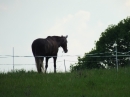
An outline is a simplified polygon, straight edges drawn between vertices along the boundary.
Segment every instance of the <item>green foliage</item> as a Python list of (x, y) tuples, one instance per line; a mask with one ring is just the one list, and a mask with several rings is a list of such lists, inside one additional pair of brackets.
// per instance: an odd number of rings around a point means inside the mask
[(101, 69), (84, 70), (76, 72), (70, 73), (59, 73), (55, 74), (51, 73), (47, 74), (41, 74), (34, 72), (20, 72), (0, 73), (0, 97), (105, 97), (112, 97), (110, 96), (117, 97), (129, 97), (130, 95), (129, 89), (130, 87), (130, 68), (122, 68), (118, 70), (120, 71), (119, 72), (115, 72), (117, 71), (113, 69), (109, 70)]
[[(71, 66), (71, 70), (73, 71), (74, 70), (89, 69), (96, 68), (115, 67), (116, 66), (115, 57), (112, 56), (115, 55), (115, 49), (113, 45), (115, 42), (116, 40), (118, 52), (128, 52), (123, 54), (128, 55), (129, 55), (128, 51), (130, 51), (130, 17), (127, 17), (127, 18), (121, 21), (116, 25), (112, 25), (108, 26), (108, 27), (105, 31), (101, 33), (101, 35), (99, 39), (95, 44), (95, 48), (90, 51), (89, 53), (85, 53), (84, 57), (80, 58), (79, 56), (78, 60), (78, 64), (77, 62), (76, 64)], [(119, 57), (117, 58), (121, 61), (119, 61), (119, 66), (123, 67), (129, 64), (128, 57)], [(101, 57), (93, 57), (94, 56), (100, 56)], [(123, 53), (117, 53), (121, 55)], [(105, 56), (111, 56), (109, 57), (103, 57)], [(94, 54), (92, 57), (92, 55), (91, 54)], [(97, 54), (95, 55), (95, 52)], [(91, 55), (91, 57), (89, 56)], [(101, 53), (103, 54), (100, 54)]]

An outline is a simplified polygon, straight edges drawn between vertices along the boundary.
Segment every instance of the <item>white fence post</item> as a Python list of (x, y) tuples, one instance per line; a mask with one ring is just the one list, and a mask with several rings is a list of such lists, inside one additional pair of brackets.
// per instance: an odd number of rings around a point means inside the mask
[(116, 59), (117, 71), (118, 73), (118, 64), (117, 53), (117, 44), (115, 40), (114, 47), (115, 45), (116, 55)]
[(14, 46), (13, 48), (13, 73), (14, 71)]
[(64, 63), (65, 71), (66, 73), (66, 69), (65, 60), (64, 58)]

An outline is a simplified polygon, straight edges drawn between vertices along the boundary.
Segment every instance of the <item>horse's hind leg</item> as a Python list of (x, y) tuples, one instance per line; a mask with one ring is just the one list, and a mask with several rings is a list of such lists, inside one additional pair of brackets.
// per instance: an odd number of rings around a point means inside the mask
[(41, 58), (35, 57), (36, 65), (38, 73), (41, 73), (42, 69), (43, 65), (42, 67), (43, 63), (43, 58)]
[(44, 71), (44, 57), (42, 57), (40, 63), (41, 61), (40, 65), (41, 63), (41, 69), (43, 73)]
[(46, 61), (45, 70), (45, 74), (46, 72), (48, 67), (48, 63), (49, 57), (46, 57)]
[(54, 73), (56, 73), (56, 63), (57, 57), (53, 57), (54, 63)]
[(40, 67), (39, 64), (40, 66), (39, 58), (35, 57), (36, 67), (38, 72), (40, 73)]

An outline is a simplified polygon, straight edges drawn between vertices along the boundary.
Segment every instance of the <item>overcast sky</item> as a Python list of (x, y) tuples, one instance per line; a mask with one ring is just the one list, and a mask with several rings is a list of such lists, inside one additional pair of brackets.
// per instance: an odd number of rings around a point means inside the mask
[[(93, 48), (94, 48), (94, 43), (99, 39), (100, 35), (109, 25), (113, 24), (117, 24), (120, 20), (124, 19), (128, 16), (130, 16), (130, 0), (0, 0), (0, 55), (12, 55), (12, 49), (14, 46), (14, 54), (20, 56), (32, 56), (31, 45), (34, 39), (39, 38), (45, 38), (50, 35), (50, 36), (57, 35), (59, 36), (64, 35), (68, 35), (68, 53), (66, 54), (62, 53), (63, 50), (60, 47), (58, 54), (59, 56), (63, 56), (70, 55), (67, 57), (58, 57), (57, 62), (57, 70), (60, 71), (64, 71), (64, 63), (63, 61), (65, 58), (66, 62), (66, 67), (68, 71), (71, 63), (72, 64), (77, 61), (77, 56), (74, 55), (80, 55), (82, 56)], [(34, 58), (33, 57), (25, 58), (21, 57), (19, 58), (15, 58), (14, 63), (17, 64), (35, 64)], [(9, 58), (0, 58), (0, 64), (12, 64), (13, 62), (12, 57), (7, 57)], [(15, 69), (19, 68), (30, 69), (36, 70), (36, 69), (35, 65), (16, 65)], [(0, 71), (2, 71), (11, 70), (13, 66), (11, 65), (0, 65)], [(48, 71), (53, 71), (53, 67), (52, 60), (51, 58), (49, 61), (49, 66)]]

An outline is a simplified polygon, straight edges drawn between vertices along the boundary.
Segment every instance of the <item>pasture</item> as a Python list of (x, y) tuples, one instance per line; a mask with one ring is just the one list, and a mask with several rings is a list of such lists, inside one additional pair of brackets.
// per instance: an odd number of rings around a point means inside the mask
[(26, 72), (23, 70), (12, 72), (4, 73), (0, 73), (0, 97), (130, 97), (130, 68), (120, 68), (118, 72), (114, 69), (108, 70), (103, 69), (97, 70), (87, 70), (69, 73), (58, 73), (54, 74), (54, 73), (43, 74), (39, 74), (36, 72), (31, 71), (27, 72)]

